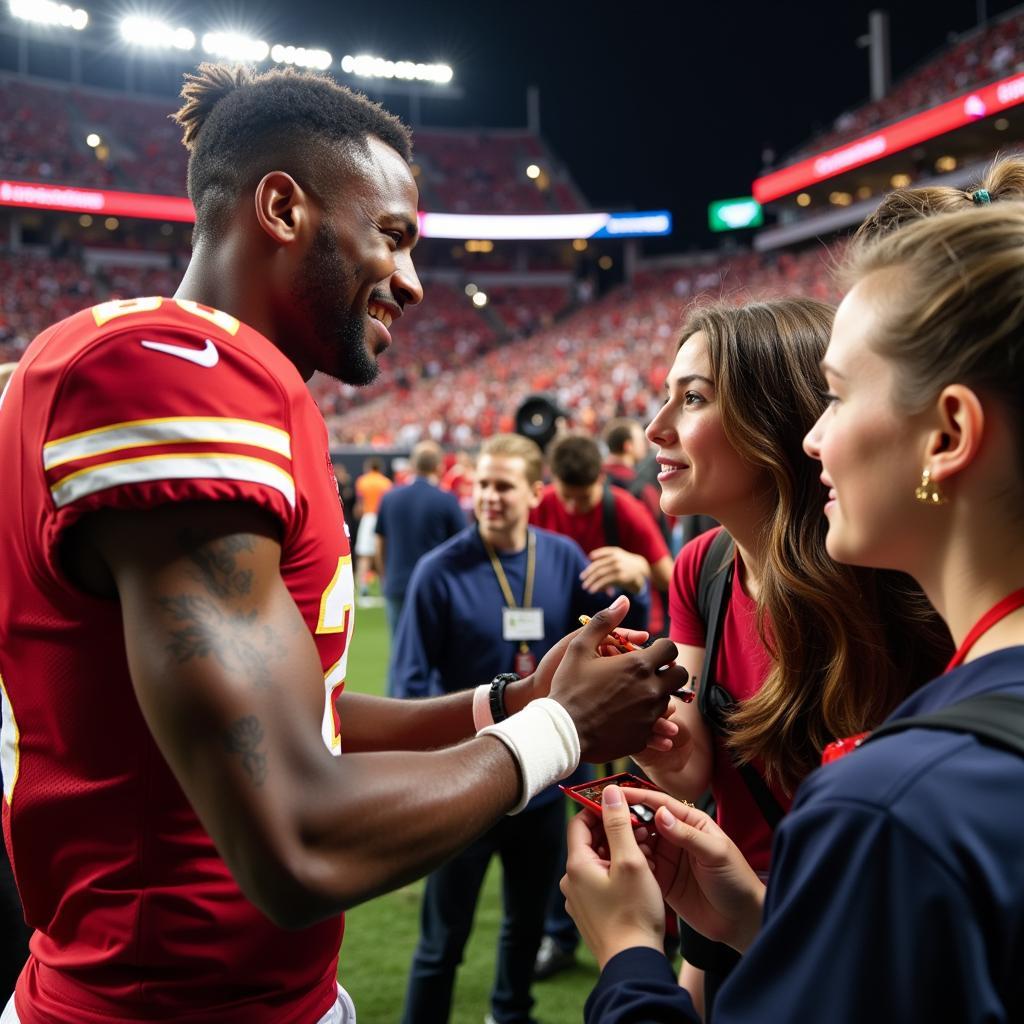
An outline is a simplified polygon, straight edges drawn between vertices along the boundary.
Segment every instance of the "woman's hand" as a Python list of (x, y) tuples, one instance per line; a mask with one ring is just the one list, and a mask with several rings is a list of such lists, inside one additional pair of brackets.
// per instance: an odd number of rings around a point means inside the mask
[(642, 803), (656, 810), (654, 825), (657, 837), (653, 845), (653, 873), (665, 901), (694, 928), (712, 940), (725, 942), (742, 954), (750, 944), (761, 927), (765, 887), (736, 846), (708, 815), (663, 793), (627, 787), (624, 791), (628, 803)]
[(588, 812), (577, 814), (569, 824), (567, 872), (561, 882), (561, 890), (566, 898), (566, 909), (576, 922), (583, 937), (602, 969), (609, 959), (625, 949), (644, 946), (663, 951), (665, 915), (662, 893), (644, 853), (637, 844), (623, 790), (611, 784), (602, 791), (602, 819)]

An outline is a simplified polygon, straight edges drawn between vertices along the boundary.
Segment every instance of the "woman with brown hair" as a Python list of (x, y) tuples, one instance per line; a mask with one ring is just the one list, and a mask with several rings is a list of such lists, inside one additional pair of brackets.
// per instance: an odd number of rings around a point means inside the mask
[[(693, 800), (711, 786), (719, 823), (763, 880), (768, 876), (773, 829), (789, 806), (795, 786), (819, 763), (822, 749), (833, 737), (857, 732), (876, 724), (941, 666), (951, 650), (948, 635), (919, 591), (906, 577), (841, 567), (827, 556), (821, 511), (825, 490), (802, 450), (802, 439), (826, 406), (820, 364), (832, 324), (833, 308), (809, 299), (784, 299), (746, 305), (699, 308), (687, 320), (667, 383), (669, 396), (646, 433), (658, 450), (663, 509), (670, 515), (709, 514), (723, 526), (690, 542), (677, 557), (670, 594), (671, 632), (681, 663), (699, 683), (699, 702), (687, 705), (677, 700), (673, 718), (682, 727), (672, 752), (639, 754), (640, 766), (667, 792)], [(711, 945), (684, 929), (683, 953), (688, 965), (705, 969), (705, 999), (709, 1017), (716, 990), (738, 958), (733, 950)], [(701, 607), (702, 582), (721, 572), (724, 609)], [(709, 633), (716, 649), (712, 663), (705, 657)]]
[(697, 1019), (657, 948), (662, 898), (707, 933), (746, 952), (716, 1006), (720, 1023), (811, 1021), (976, 1024), (1024, 1019), (1024, 819), (1019, 806), (1024, 784), (1024, 449), (1024, 203), (996, 208), (923, 219), (852, 255), (851, 289), (840, 307), (823, 365), (831, 395), (805, 442), (823, 482), (827, 553), (843, 563), (905, 571), (920, 584), (959, 645), (945, 672), (906, 699), (873, 737), (846, 737), (823, 768), (804, 783), (778, 834), (766, 898), (739, 852), (706, 816), (662, 794), (637, 794), (657, 809), (653, 873), (632, 836), (626, 805), (634, 794), (606, 790), (603, 823), (611, 856), (598, 860), (591, 820), (572, 824), (567, 903), (604, 970), (588, 1005), (587, 1024), (609, 1024), (629, 1020), (690, 1021)]

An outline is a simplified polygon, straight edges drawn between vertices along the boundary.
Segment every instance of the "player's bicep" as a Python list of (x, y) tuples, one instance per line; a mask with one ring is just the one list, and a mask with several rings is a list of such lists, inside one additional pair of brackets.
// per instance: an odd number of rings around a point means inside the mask
[(319, 661), (311, 637), (279, 574), (279, 547), (273, 520), (254, 506), (207, 504), (163, 507), (141, 513), (100, 513), (90, 525), (91, 536), (114, 577), (121, 605), (129, 669), (139, 704), (156, 742), (200, 818), (243, 885), (257, 886), (280, 872), (292, 840), (287, 816), (296, 755), (313, 757), (320, 740), (321, 693)]

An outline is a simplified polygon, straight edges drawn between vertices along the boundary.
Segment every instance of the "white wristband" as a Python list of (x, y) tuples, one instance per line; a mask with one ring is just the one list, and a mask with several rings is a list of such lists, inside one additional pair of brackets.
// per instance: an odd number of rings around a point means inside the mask
[(541, 698), (532, 701), (522, 710), (500, 723), (490, 725), (481, 730), (477, 735), (494, 735), (506, 744), (518, 764), (522, 781), (521, 801), (508, 813), (515, 814), (523, 810), (532, 798), (544, 789), (574, 772), (580, 761), (580, 744), (575, 724), (567, 711), (553, 698)]
[(477, 732), (486, 727), (494, 724), (489, 698), (491, 683), (485, 683), (475, 688), (472, 707), (474, 727)]

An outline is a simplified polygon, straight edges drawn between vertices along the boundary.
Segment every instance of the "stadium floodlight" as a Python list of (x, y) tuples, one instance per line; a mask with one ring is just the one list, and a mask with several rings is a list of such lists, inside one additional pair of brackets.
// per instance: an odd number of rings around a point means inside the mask
[(539, 166), (535, 164), (529, 164), (526, 169), (526, 175), (529, 179), (534, 180), (538, 179), (541, 174), (541, 170)]
[(362, 77), (371, 77), (428, 82), (439, 85), (449, 84), (453, 77), (453, 69), (445, 64), (426, 64), (407, 61), (393, 61), (369, 55), (346, 56), (342, 58), (341, 67), (344, 72)]
[(95, 149), (103, 142), (99, 134), (94, 132), (88, 134), (86, 137), (86, 144), (91, 148)]
[(186, 27), (173, 27), (162, 20), (133, 15), (124, 17), (119, 24), (120, 35), (124, 41), (137, 46), (156, 49), (177, 49), (183, 51), (191, 51), (195, 45), (195, 34)]
[(471, 302), (478, 308), (482, 308), (487, 305), (489, 298), (485, 292), (478, 290), (472, 296)]
[(67, 4), (54, 2), (50, 0), (9, 0), (9, 8), (13, 17), (23, 20), (45, 25), (66, 27), (81, 31), (86, 27), (89, 21), (88, 12), (83, 9), (71, 7)]
[(233, 32), (210, 32), (202, 36), (202, 48), (207, 54), (238, 62), (262, 62), (269, 56), (270, 50), (269, 44), (264, 41)]
[(270, 56), (273, 61), (280, 64), (284, 64), (319, 70), (327, 70), (333, 62), (333, 58), (329, 51), (321, 49), (309, 49), (290, 45), (276, 44), (270, 48)]

